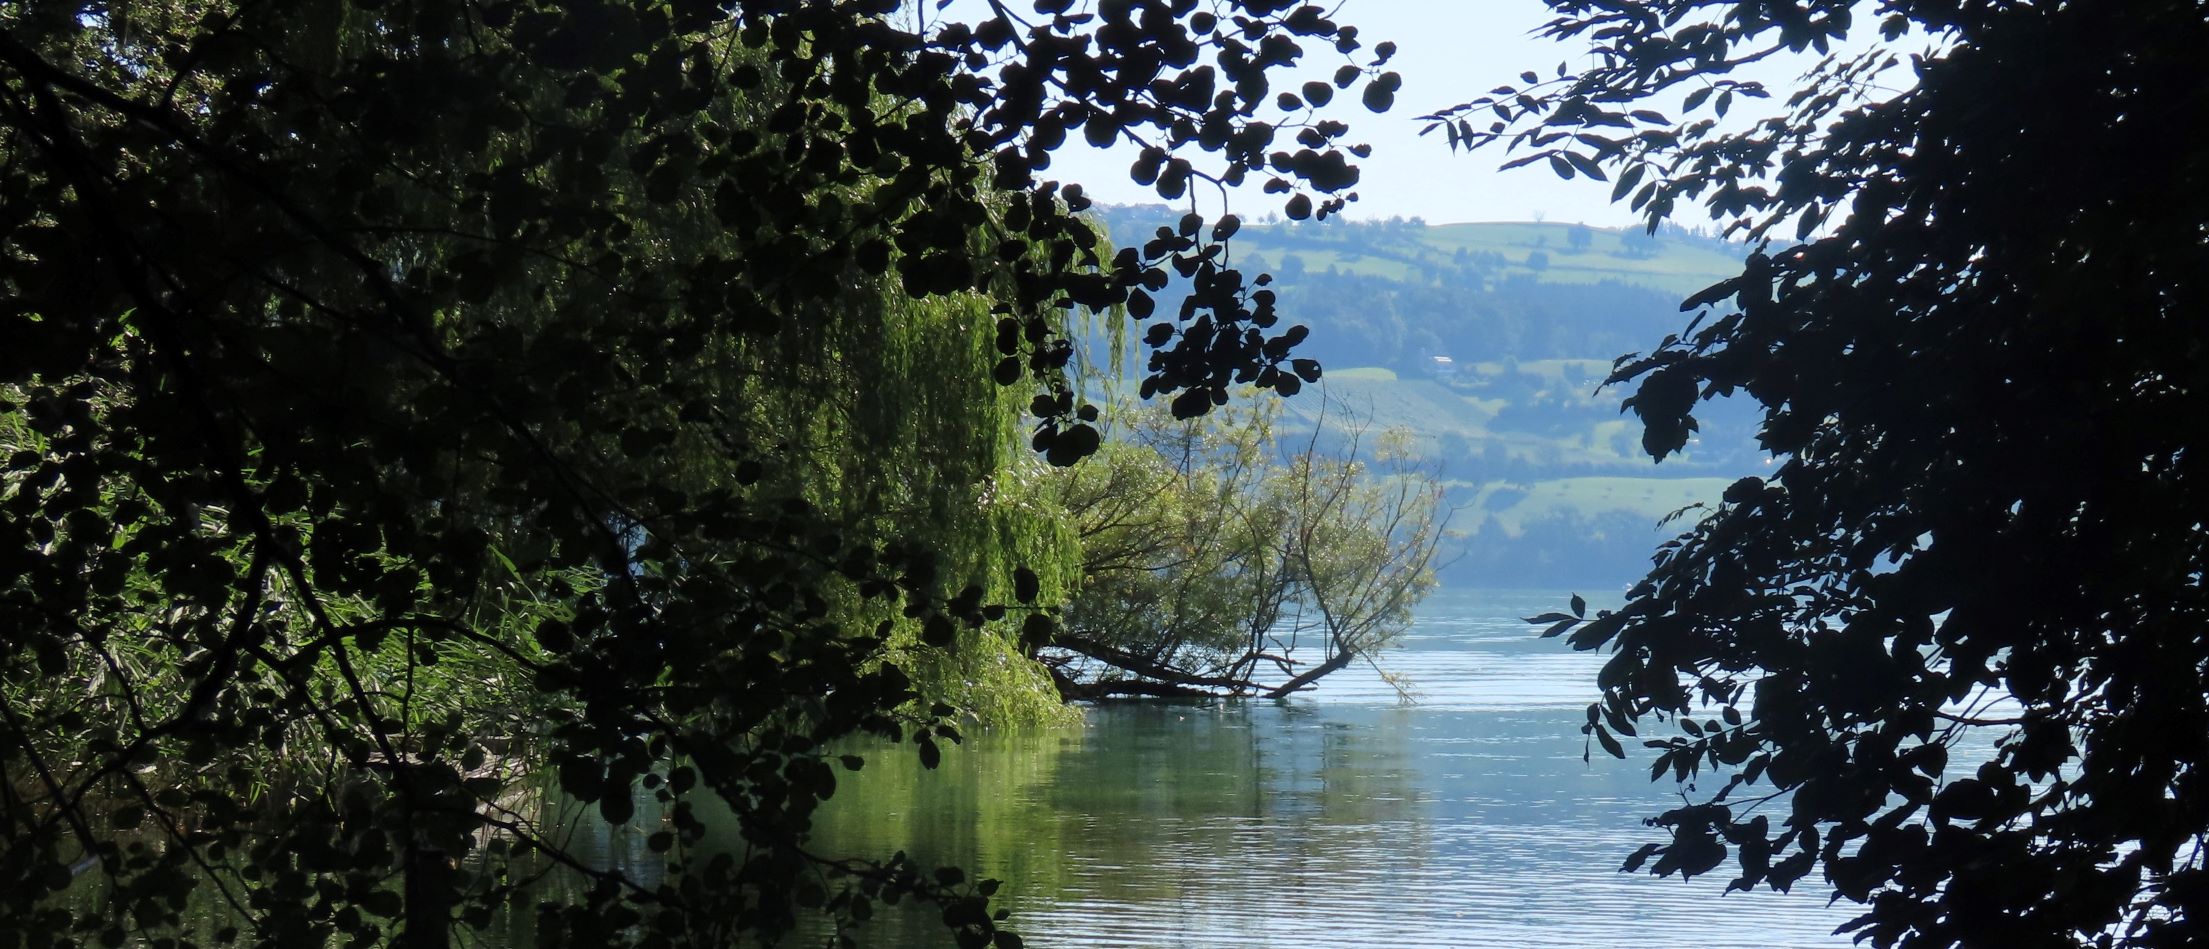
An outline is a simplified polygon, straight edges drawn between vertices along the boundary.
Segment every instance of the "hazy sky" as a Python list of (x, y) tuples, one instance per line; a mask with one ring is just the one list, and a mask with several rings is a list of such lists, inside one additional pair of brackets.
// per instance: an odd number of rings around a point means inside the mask
[[(1452, 153), (1440, 133), (1420, 138), (1415, 116), (1472, 98), (1532, 68), (1549, 74), (1560, 61), (1570, 61), (1571, 48), (1532, 37), (1529, 32), (1549, 18), (1540, 0), (1341, 0), (1335, 19), (1357, 26), (1366, 45), (1392, 39), (1400, 49), (1390, 66), (1405, 78), (1393, 111), (1377, 116), (1359, 105), (1355, 88), (1336, 100), (1329, 113), (1352, 124), (1351, 141), (1372, 143), (1375, 154), (1361, 163), (1360, 200), (1347, 210), (1350, 218), (1423, 217), (1430, 223), (1530, 220), (1541, 214), (1551, 221), (1617, 226), (1633, 223), (1635, 216), (1608, 202), (1609, 186), (1584, 180), (1562, 181), (1541, 165), (1499, 173), (1503, 152)], [(1081, 182), (1092, 196), (1110, 203), (1159, 203), (1156, 194), (1127, 180), (1133, 152), (1096, 153), (1075, 136), (1056, 155), (1048, 177)], [(1251, 187), (1232, 197), (1234, 211), (1252, 218), (1279, 207), (1280, 199)], [(1342, 63), (1330, 47), (1306, 55), (1320, 77)], [(1207, 214), (1218, 211), (1214, 191), (1201, 195)], [(1293, 84), (1275, 81), (1274, 89), (1293, 88)]]
[[(1545, 220), (1616, 228), (1640, 223), (1637, 215), (1609, 202), (1608, 183), (1559, 179), (1542, 163), (1503, 173), (1496, 168), (1510, 157), (1499, 149), (1453, 154), (1441, 134), (1420, 137), (1417, 116), (1474, 98), (1531, 70), (1550, 76), (1559, 64), (1578, 65), (1580, 47), (1540, 39), (1531, 34), (1552, 16), (1541, 0), (1331, 0), (1336, 21), (1357, 26), (1367, 47), (1387, 39), (1400, 49), (1390, 65), (1405, 81), (1391, 113), (1377, 116), (1361, 107), (1355, 88), (1335, 99), (1327, 114), (1352, 124), (1348, 142), (1374, 145), (1373, 157), (1361, 161), (1360, 200), (1345, 212), (1352, 218), (1420, 217), (1431, 223)], [(1082, 184), (1093, 197), (1109, 203), (1160, 203), (1155, 193), (1127, 179), (1135, 149), (1094, 150), (1073, 134), (1043, 176)], [(1761, 80), (1781, 95), (1818, 56), (1778, 57), (1734, 73), (1737, 78)], [(1328, 77), (1344, 60), (1330, 48), (1307, 42), (1307, 56), (1297, 70), (1276, 74), (1273, 89), (1289, 89), (1307, 79)], [(1232, 210), (1249, 218), (1280, 210), (1281, 197), (1265, 195), (1253, 184), (1230, 196)], [(973, 18), (987, 11), (978, 0), (952, 0), (946, 16)], [(1219, 213), (1218, 191), (1207, 186), (1198, 189), (1199, 208), (1209, 215)], [(1844, 48), (1858, 53), (1876, 42), (1869, 35), (1854, 37)], [(1675, 218), (1686, 224), (1708, 224), (1707, 218), (1690, 208)], [(1735, 121), (1770, 113), (1754, 107), (1734, 110)], [(932, 10), (938, 0), (919, 0)]]

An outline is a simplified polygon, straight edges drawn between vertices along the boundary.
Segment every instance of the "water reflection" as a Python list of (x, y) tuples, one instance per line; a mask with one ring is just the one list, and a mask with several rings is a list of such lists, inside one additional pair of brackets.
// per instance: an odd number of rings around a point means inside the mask
[[(843, 777), (819, 824), (815, 852), (881, 858), (902, 849), (923, 866), (954, 865), (1007, 881), (997, 898), (1032, 947), (1588, 947), (1847, 946), (1830, 931), (1854, 913), (1825, 906), (1813, 879), (1800, 894), (1721, 894), (1724, 874), (1685, 882), (1614, 873), (1621, 859), (1655, 833), (1637, 822), (1665, 808), (1672, 787), (1648, 783), (1646, 762), (1582, 761), (1579, 728), (1599, 658), (1533, 638), (1518, 617), (1557, 608), (1566, 594), (1444, 591), (1426, 604), (1415, 632), (1383, 664), (1414, 681), (1422, 702), (1406, 706), (1373, 669), (1346, 670), (1295, 701), (1200, 705), (1133, 703), (1094, 707), (1081, 727), (972, 735), (964, 746), (947, 748), (939, 771), (924, 772), (911, 748), (861, 748), (865, 769)], [(661, 862), (644, 844), (660, 815), (642, 790), (634, 824), (611, 829), (569, 801), (544, 816), (580, 858), (654, 881)], [(935, 913), (909, 904), (882, 912), (860, 933), (864, 946), (949, 946)], [(525, 898), (460, 943), (488, 947), (535, 945), (534, 912)], [(533, 897), (577, 896), (580, 879), (548, 868)], [(79, 887), (76, 899), (99, 900), (96, 887)], [(819, 945), (803, 934), (785, 944)], [(201, 921), (223, 915), (210, 903)]]
[[(1580, 725), (1594, 660), (1531, 639), (1515, 617), (1555, 607), (1561, 594), (1459, 594), (1432, 601), (1413, 640), (1389, 664), (1419, 682), (1423, 704), (1402, 707), (1391, 688), (1370, 672), (1291, 703), (1102, 706), (1078, 730), (978, 735), (925, 776), (908, 752), (877, 750), (832, 803), (820, 833), (825, 851), (884, 854), (903, 848), (923, 863), (956, 864), (1009, 881), (1000, 895), (1031, 944), (1043, 946), (1847, 946), (1831, 929), (1852, 914), (1813, 895), (1741, 894), (1718, 898), (1726, 879), (1656, 880), (1612, 871), (1649, 832), (1636, 821), (1665, 807), (1669, 786), (1648, 784), (1646, 764), (1581, 759)], [(943, 942), (926, 914), (881, 919), (868, 941), (901, 946)]]

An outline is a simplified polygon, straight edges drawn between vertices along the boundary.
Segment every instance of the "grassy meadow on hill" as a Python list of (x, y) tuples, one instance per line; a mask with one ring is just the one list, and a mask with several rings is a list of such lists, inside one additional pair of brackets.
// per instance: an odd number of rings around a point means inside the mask
[[(1408, 429), (1413, 450), (1448, 484), (1459, 545), (1444, 577), (1455, 584), (1620, 586), (1644, 570), (1649, 551), (1667, 534), (1658, 521), (1684, 507), (1715, 498), (1731, 480), (1763, 468), (1750, 412), (1724, 403), (1705, 413), (1703, 430), (1685, 454), (1654, 465), (1640, 447), (1640, 425), (1618, 407), (1627, 390), (1597, 390), (1618, 355), (1649, 348), (1688, 322), (1677, 301), (1736, 272), (1742, 247), (1675, 229), (1658, 235), (1556, 223), (1425, 224), (1417, 221), (1256, 224), (1246, 226), (1234, 241), (1238, 264), (1275, 275), (1284, 319), (1313, 329), (1300, 351), (1326, 366), (1323, 385), (1286, 401), (1283, 415), (1291, 432), (1356, 417), (1373, 429)], [(1108, 209), (1104, 215), (1116, 243), (1138, 243), (1178, 216), (1164, 207)]]

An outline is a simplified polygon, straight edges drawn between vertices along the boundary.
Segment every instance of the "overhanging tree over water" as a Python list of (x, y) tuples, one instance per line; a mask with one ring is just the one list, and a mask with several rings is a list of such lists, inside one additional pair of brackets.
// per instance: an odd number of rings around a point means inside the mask
[[(2209, 120), (2209, 18), (2199, 3), (1554, 2), (1549, 34), (1585, 45), (1589, 62), (1432, 116), (1455, 144), (1507, 143), (1564, 175), (1602, 178), (1655, 222), (1694, 203), (1758, 244), (1741, 275), (1689, 300), (1698, 322), (1647, 354), (1623, 357), (1608, 384), (1627, 385), (1654, 458), (1681, 449), (1702, 398), (1742, 391), (1764, 406), (1763, 444), (1782, 459), (1773, 477), (1739, 481), (1693, 530), (1663, 547), (1620, 611), (1555, 620), (1576, 648), (1611, 648), (1587, 728), (1606, 749), (1658, 721), (1656, 774), (1696, 780), (1685, 804), (1656, 819), (1672, 836), (1626, 862), (1662, 874), (1716, 872), (1732, 857), (1739, 887), (1792, 887), (1813, 871), (1868, 911), (1851, 926), (1876, 945), (2192, 945), (2209, 915), (2209, 635), (2209, 494), (2196, 467), (2204, 429), (2204, 274), (2209, 268), (2209, 155), (2185, 132)], [(1828, 47), (1870, 31), (1884, 35), (1867, 53), (1826, 58), (1769, 118), (1741, 119), (1771, 92), (1734, 71), (1753, 60)]]
[(1121, 696), (1288, 696), (1357, 661), (1371, 662), (1410, 625), (1412, 608), (1435, 586), (1434, 562), (1447, 518), (1441, 483), (1409, 454), (1407, 433), (1376, 431), (1342, 406), (1323, 405), (1312, 430), (1278, 432), (1278, 414), (1265, 407), (1235, 408), (1197, 420), (1172, 420), (1157, 405), (1121, 411), (1113, 438), (1097, 459), (1043, 483), (1042, 490), (1065, 508), (1082, 544), (1081, 575), (1060, 628), (1038, 651), (1062, 693), (1073, 699)]
[[(609, 821), (630, 816), (632, 781), (672, 808), (651, 845), (684, 872), (653, 883), (575, 864), (592, 888), (539, 914), (554, 944), (724, 944), (787, 928), (794, 905), (822, 902), (848, 920), (885, 892), (938, 899), (963, 944), (1000, 943), (982, 887), (906, 865), (829, 860), (802, 847), (809, 816), (836, 781), (823, 742), (859, 732), (914, 739), (924, 760), (956, 734), (922, 667), (1002, 656), (1053, 584), (1058, 541), (1017, 512), (973, 508), (1006, 452), (1006, 391), (1036, 414), (1023, 440), (1062, 465), (1095, 451), (1098, 437), (1066, 376), (1070, 310), (1120, 306), (1151, 325), (1148, 391), (1200, 415), (1239, 383), (1291, 393), (1316, 373), (1290, 365), (1268, 294), (1223, 265), (1215, 246), (1235, 225), (1201, 220), (1101, 260), (1077, 190), (1037, 180), (1067, 133), (1147, 143), (1137, 174), (1173, 200), (1212, 177), (1278, 179), (1294, 215), (1330, 214), (1356, 179), (1339, 146), (1345, 127), (1268, 88), (1265, 71), (1324, 49), (1343, 59), (1335, 84), (1384, 109), (1396, 82), (1355, 38), (1316, 8), (1262, 0), (1098, 3), (1094, 16), (1048, 1), (1028, 20), (997, 4), (982, 22), (907, 28), (895, 2), (173, 2), (10, 5), (0, 17), (0, 372), (8, 455), (0, 486), (0, 762), (0, 932), (19, 942), (168, 932), (196, 893), (224, 903), (245, 941), (289, 947), (344, 936), (440, 944), (453, 912), (477, 920), (516, 891), (498, 863), (451, 863), (486, 839), (573, 863), (499, 802), (488, 769), (521, 737)], [(704, 830), (688, 798), (723, 799), (750, 850), (686, 860)], [(108, 904), (79, 914), (53, 899), (77, 868), (108, 882)], [(1196, 283), (1191, 307), (1153, 319), (1147, 296), (1171, 268)]]

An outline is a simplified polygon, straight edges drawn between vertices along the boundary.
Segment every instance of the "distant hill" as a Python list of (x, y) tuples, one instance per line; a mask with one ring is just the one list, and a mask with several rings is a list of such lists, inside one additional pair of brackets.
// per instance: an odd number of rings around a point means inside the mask
[(1683, 297), (1739, 271), (1740, 255), (1721, 242), (1681, 236), (1651, 236), (1639, 230), (1613, 230), (1574, 224), (1530, 223), (1469, 223), (1438, 225), (1333, 222), (1259, 225), (1244, 230), (1251, 251), (1277, 261), (1292, 253), (1303, 257), (1305, 268), (1337, 270), (1410, 282), (1450, 281), (1458, 273), (1472, 271), (1490, 282), (1524, 276), (1548, 283), (1582, 284), (1615, 281), (1665, 291)]
[[(1410, 429), (1427, 461), (1450, 485), (1461, 550), (1445, 578), (1459, 584), (1619, 587), (1639, 577), (1662, 534), (1656, 521), (1685, 506), (1714, 498), (1732, 480), (1766, 465), (1753, 439), (1755, 416), (1743, 405), (1715, 406), (1686, 454), (1654, 466), (1639, 446), (1640, 425), (1617, 409), (1627, 391), (1595, 391), (1618, 355), (1649, 348), (1687, 323), (1678, 301), (1739, 271), (1744, 247), (1677, 231), (1658, 235), (1566, 224), (1518, 223), (1427, 225), (1416, 221), (1247, 224), (1232, 242), (1237, 266), (1275, 275), (1282, 316), (1313, 331), (1300, 350), (1325, 366), (1324, 384), (1287, 401), (1290, 424), (1310, 424), (1323, 411), (1361, 416), (1374, 426)], [(1179, 212), (1155, 206), (1107, 208), (1100, 214), (1118, 245), (1139, 244), (1178, 220)]]

